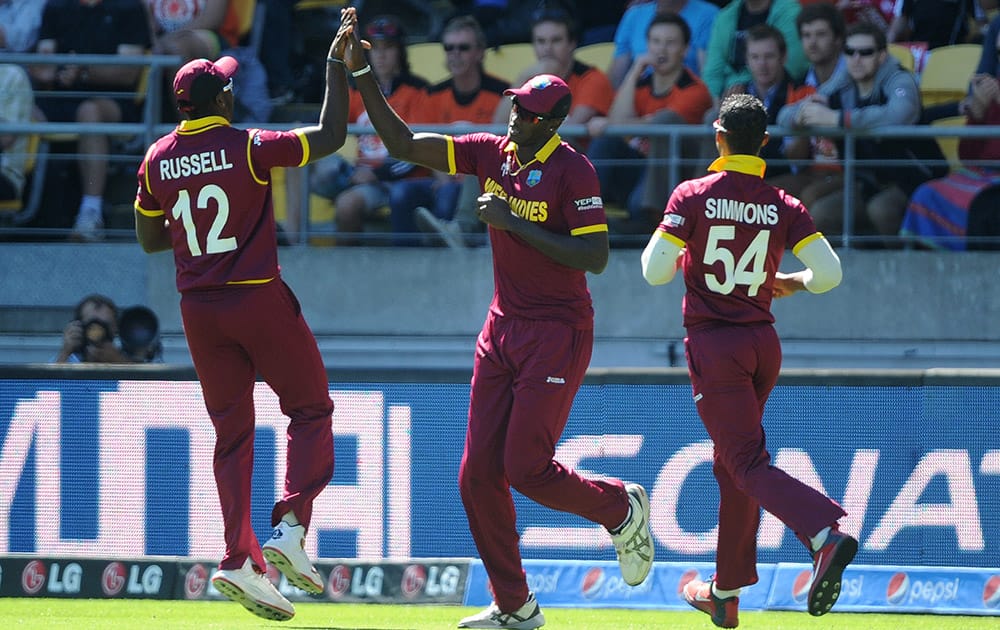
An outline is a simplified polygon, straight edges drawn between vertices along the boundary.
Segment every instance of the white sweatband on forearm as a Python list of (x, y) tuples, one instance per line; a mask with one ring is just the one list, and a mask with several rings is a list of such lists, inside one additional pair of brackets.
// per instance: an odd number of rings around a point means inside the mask
[(796, 257), (809, 269), (804, 283), (806, 288), (810, 293), (817, 294), (824, 293), (838, 286), (842, 279), (842, 270), (840, 260), (826, 239), (821, 237), (811, 241), (795, 252)]
[(643, 276), (650, 285), (660, 285), (668, 283), (675, 277), (677, 258), (683, 247), (672, 237), (668, 237), (664, 233), (657, 230), (652, 236), (641, 256)]

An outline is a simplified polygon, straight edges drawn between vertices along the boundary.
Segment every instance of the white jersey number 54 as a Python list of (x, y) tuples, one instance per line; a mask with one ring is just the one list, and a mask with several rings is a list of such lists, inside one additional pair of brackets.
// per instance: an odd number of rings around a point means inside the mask
[(716, 225), (709, 229), (704, 260), (704, 265), (711, 265), (717, 262), (722, 262), (723, 271), (721, 280), (714, 274), (705, 274), (706, 285), (710, 290), (725, 295), (731, 294), (737, 285), (747, 285), (747, 295), (752, 297), (757, 295), (758, 289), (766, 280), (765, 264), (770, 233), (767, 229), (760, 231), (743, 252), (735, 252), (727, 246), (727, 241), (732, 241), (735, 237), (735, 225)]

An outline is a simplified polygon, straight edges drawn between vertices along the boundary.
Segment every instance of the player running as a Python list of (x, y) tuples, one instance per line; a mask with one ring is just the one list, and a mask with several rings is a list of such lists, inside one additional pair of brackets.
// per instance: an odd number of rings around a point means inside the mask
[[(778, 377), (782, 353), (770, 310), (772, 297), (783, 297), (804, 289), (816, 294), (828, 291), (840, 284), (842, 273), (839, 259), (800, 201), (763, 181), (766, 164), (757, 154), (767, 140), (767, 113), (760, 99), (740, 93), (724, 100), (714, 130), (719, 157), (709, 168), (712, 174), (680, 184), (670, 197), (662, 221), (641, 256), (643, 275), (652, 286), (669, 283), (680, 266), (687, 289), (683, 305), (686, 356), (697, 410), (714, 444), (714, 472), (720, 491), (716, 574), (709, 581), (693, 580), (682, 591), (689, 605), (709, 614), (716, 627), (737, 628), (740, 587), (756, 584), (756, 539), (762, 507), (788, 525), (812, 553), (814, 567), (807, 611), (816, 617), (828, 613), (839, 597), (842, 572), (857, 552), (857, 540), (838, 530), (837, 521), (847, 513), (834, 501), (770, 464), (762, 423), (763, 408)], [(786, 247), (808, 268), (791, 274), (777, 271)]]
[[(192, 60), (177, 71), (173, 84), (177, 105), (186, 120), (151, 146), (138, 170), (139, 185), (135, 202), (137, 238), (147, 253), (173, 249), (184, 329), (215, 432), (214, 471), (222, 508), (226, 551), (211, 581), (217, 590), (262, 618), (288, 620), (295, 609), (264, 575), (266, 556), (294, 586), (313, 593), (323, 592), (324, 582), (304, 551), (304, 538), (312, 516), (313, 501), (331, 480), (334, 468), (331, 416), (333, 409), (326, 372), (314, 336), (302, 316), (299, 302), (279, 275), (270, 168), (301, 166), (336, 151), (345, 142), (348, 105), (346, 73), (343, 55), (348, 33), (356, 21), (353, 8), (348, 8), (328, 53), (325, 96), (318, 125), (286, 131), (243, 130), (230, 127), (234, 108), (233, 77), (239, 66), (234, 58)], [(257, 373), (276, 391), (282, 412), (289, 417), (284, 494), (271, 513), (273, 534), (262, 550), (251, 527), (251, 481), (254, 434), (253, 392)]]
[(567, 84), (555, 75), (537, 75), (519, 88), (504, 91), (514, 101), (506, 136), (483, 133), (455, 136), (426, 133), (414, 134), (388, 105), (365, 60), (363, 44), (353, 36), (346, 55), (371, 121), (393, 157), (452, 174), (476, 174), (484, 193), (478, 199), (477, 217), (487, 225), (493, 252), (495, 292), (476, 347), (465, 448), (459, 474), (460, 490), (473, 537), (492, 584), (495, 602), (483, 612), (461, 620), (458, 627), (531, 629), (544, 625), (544, 617), (527, 584), (519, 550), (511, 487), (542, 505), (582, 516), (609, 529), (626, 583), (640, 585), (652, 567), (654, 550), (649, 527), (649, 502), (643, 487), (611, 479), (587, 479), (552, 458), (590, 360), (593, 341), (593, 310), (585, 272), (602, 273), (609, 257), (607, 226), (597, 176), (589, 160), (562, 141), (557, 131), (570, 109), (572, 98)]

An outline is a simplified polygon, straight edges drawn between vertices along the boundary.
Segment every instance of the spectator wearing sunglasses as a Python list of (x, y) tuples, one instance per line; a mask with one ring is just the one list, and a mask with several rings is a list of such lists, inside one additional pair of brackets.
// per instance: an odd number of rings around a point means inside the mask
[(374, 125), (394, 157), (443, 172), (476, 175), (481, 187), (476, 216), (488, 227), (493, 260), (495, 292), (476, 346), (465, 447), (459, 471), (459, 487), (472, 535), (493, 587), (494, 603), (480, 613), (460, 620), (459, 628), (539, 628), (546, 620), (527, 582), (520, 554), (512, 488), (543, 506), (583, 517), (607, 530), (616, 549), (623, 581), (634, 586), (646, 580), (655, 552), (649, 526), (649, 500), (642, 486), (606, 477), (588, 477), (554, 460), (555, 449), (590, 361), (593, 344), (594, 311), (586, 275), (603, 273), (609, 258), (608, 229), (597, 175), (587, 157), (562, 140), (557, 131), (571, 113), (573, 97), (565, 80), (550, 74), (537, 75), (520, 87), (504, 92), (513, 100), (505, 135), (474, 133), (461, 135), (414, 133), (388, 103), (368, 72), (361, 43), (352, 38), (347, 59)]
[[(504, 80), (484, 72), (483, 63), (486, 46), (485, 34), (474, 16), (466, 15), (452, 18), (442, 30), (442, 41), (449, 77), (428, 89), (425, 122), (436, 124), (489, 124), (508, 84)], [(474, 177), (434, 173), (431, 177), (411, 178), (400, 182), (393, 187), (390, 202), (392, 228), (397, 244), (421, 244), (425, 240), (405, 237), (417, 231), (435, 234), (449, 246), (455, 248), (465, 247), (462, 232), (479, 231), (474, 214), (478, 185)], [(459, 223), (454, 221), (458, 207), (461, 208)]]
[[(844, 50), (847, 61), (847, 75), (842, 81), (825, 83), (817, 94), (785, 107), (779, 113), (778, 126), (806, 128), (838, 127), (845, 129), (870, 129), (884, 126), (917, 124), (921, 116), (920, 94), (913, 75), (888, 53), (885, 33), (869, 23), (859, 23), (848, 29)], [(858, 186), (854, 195), (855, 205), (853, 209), (855, 233), (872, 236), (897, 235), (909, 195), (923, 182), (942, 175), (941, 166), (927, 165), (928, 160), (944, 160), (933, 138), (890, 138), (866, 137), (856, 140), (856, 156), (861, 162), (856, 172)], [(828, 235), (843, 234), (844, 206), (843, 175), (837, 173), (829, 177), (837, 186), (832, 193), (827, 181), (818, 195), (812, 185), (804, 187), (801, 194), (802, 201), (808, 205), (820, 231)], [(835, 159), (843, 155), (843, 139), (838, 137), (825, 157)], [(875, 166), (879, 161), (888, 164)]]
[[(577, 45), (577, 23), (567, 11), (560, 8), (542, 8), (532, 14), (531, 40), (537, 62), (522, 71), (513, 83), (522, 84), (532, 77), (541, 74), (550, 74), (560, 77), (569, 87), (573, 95), (573, 106), (566, 119), (567, 124), (586, 124), (596, 116), (607, 116), (614, 94), (610, 81), (602, 70), (578, 61), (574, 55)], [(510, 111), (510, 101), (503, 100), (492, 119), (494, 124), (506, 124)], [(586, 149), (586, 139), (577, 139), (572, 142), (579, 149)]]

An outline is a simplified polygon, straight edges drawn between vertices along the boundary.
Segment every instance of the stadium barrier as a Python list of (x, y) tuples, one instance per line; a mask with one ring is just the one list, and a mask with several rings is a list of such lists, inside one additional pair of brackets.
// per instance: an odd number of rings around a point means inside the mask
[[(163, 97), (163, 71), (180, 64), (178, 57), (157, 55), (139, 55), (133, 56), (0, 53), (0, 63), (32, 64), (70, 62), (91, 65), (140, 65), (148, 68), (148, 76), (138, 95), (143, 98), (143, 121), (134, 123), (110, 123), (95, 125), (71, 122), (0, 123), (0, 134), (39, 134), (46, 138), (94, 134), (121, 136), (141, 136), (144, 148), (156, 138), (172, 129), (173, 125), (158, 122)], [(907, 164), (906, 160), (861, 160), (856, 158), (856, 142), (863, 138), (933, 138), (950, 146), (959, 139), (1000, 133), (1000, 126), (916, 126), (889, 126), (872, 130), (838, 129), (791, 130), (775, 127), (768, 128), (772, 137), (812, 135), (844, 139), (844, 153), (841, 162), (844, 169), (844, 208), (852, 208), (857, 168), (875, 165)], [(683, 157), (680, 151), (682, 140), (694, 137), (710, 138), (710, 128), (704, 125), (664, 125), (631, 124), (608, 126), (607, 135), (668, 137), (671, 156), (661, 164), (672, 189), (682, 180), (682, 169), (693, 166), (704, 167), (701, 157)], [(300, 189), (296, 194), (301, 242), (308, 243), (311, 229), (309, 177), (299, 177)], [(505, 134), (505, 126), (457, 124), (452, 126), (428, 125), (411, 125), (415, 131), (440, 131), (459, 133), (485, 130)], [(854, 247), (870, 239), (854, 234), (853, 213), (845, 212), (840, 245), (845, 248)], [(60, 236), (59, 231), (51, 228), (0, 227), (0, 234), (38, 236), (53, 232)], [(559, 133), (568, 138), (587, 136), (585, 125), (563, 125)], [(111, 161), (137, 164), (142, 155), (109, 155)], [(348, 133), (353, 136), (372, 131), (368, 126), (348, 125)], [(271, 129), (289, 129), (298, 124), (246, 124)], [(772, 161), (773, 166), (796, 162)], [(74, 155), (66, 155), (64, 159), (73, 159)], [(979, 165), (996, 165), (991, 161)]]
[[(223, 548), (217, 496), (211, 474), (213, 435), (191, 367), (0, 366), (0, 595), (15, 593), (26, 582), (40, 593), (64, 593), (67, 579), (82, 593), (84, 577), (107, 571), (86, 561), (105, 558), (115, 582), (133, 583), (136, 597), (178, 563), (211, 567)], [(765, 425), (774, 464), (839, 500), (848, 513), (841, 526), (861, 540), (857, 563), (846, 576), (844, 607), (996, 614), (1000, 593), (1000, 439), (997, 432), (999, 370), (840, 371), (784, 371), (769, 402)], [(711, 472), (711, 445), (697, 417), (685, 370), (591, 370), (577, 398), (557, 454), (559, 461), (586, 474), (603, 474), (640, 482), (649, 490), (658, 566), (647, 588), (626, 591), (618, 583), (609, 536), (599, 527), (516, 496), (522, 551), (548, 604), (559, 605), (677, 606), (676, 585), (696, 574), (706, 576), (714, 557), (718, 494)], [(403, 563), (400, 573), (381, 568), (383, 580), (401, 580), (408, 564), (476, 556), (456, 488), (468, 400), (468, 371), (329, 371), (337, 465), (330, 487), (318, 498), (306, 550), (354, 597), (388, 593), (365, 585), (378, 579), (351, 567)], [(268, 535), (270, 508), (283, 487), (286, 421), (270, 388), (259, 382), (254, 392), (257, 421), (253, 491), (254, 527), (259, 539)], [(799, 607), (806, 553), (785, 526), (765, 512), (757, 542), (763, 578), (747, 598), (764, 608)], [(462, 601), (478, 606), (487, 591), (473, 561)], [(149, 561), (161, 569), (146, 577)]]

